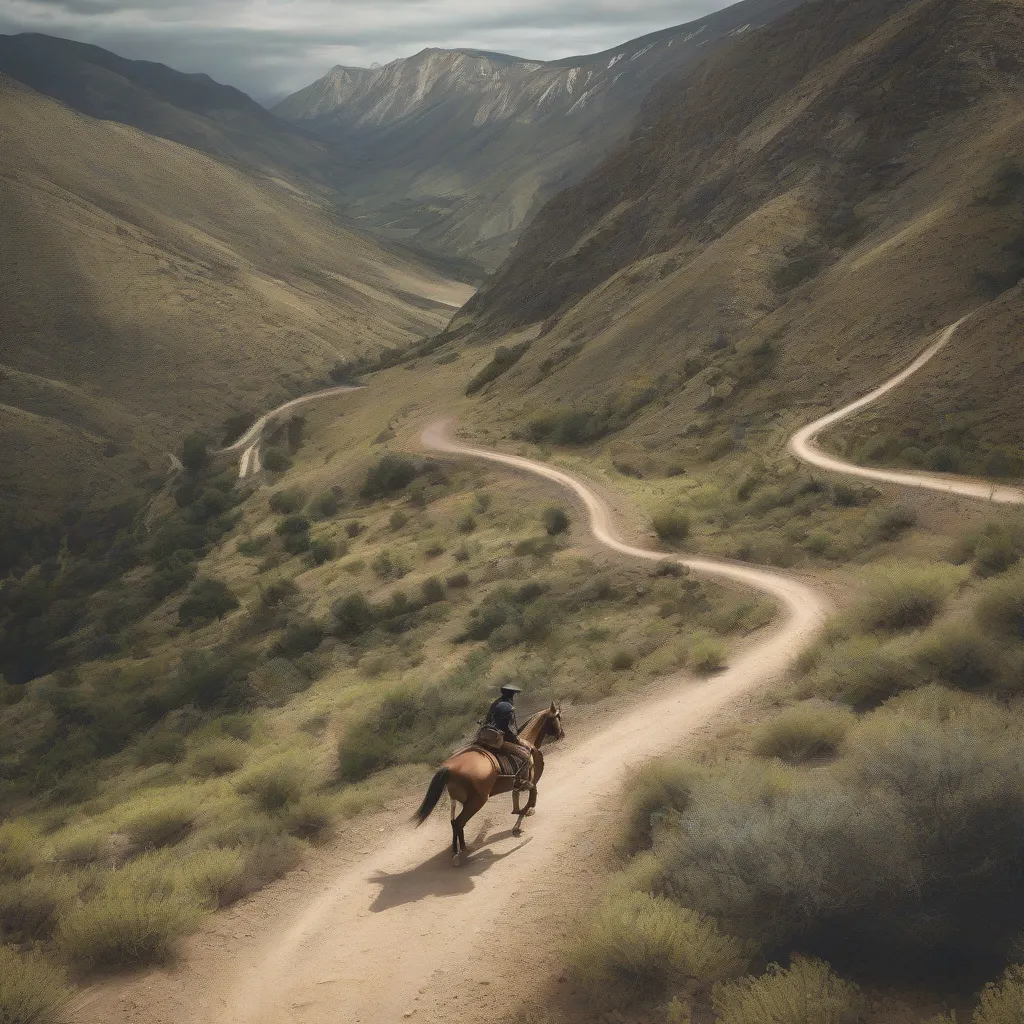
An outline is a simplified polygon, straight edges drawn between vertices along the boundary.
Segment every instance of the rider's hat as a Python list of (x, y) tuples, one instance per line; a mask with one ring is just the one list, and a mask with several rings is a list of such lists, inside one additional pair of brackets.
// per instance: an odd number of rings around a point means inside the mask
[(500, 692), (504, 694), (505, 693), (510, 693), (514, 694), (522, 692), (521, 688), (512, 684), (508, 684), (500, 686)]

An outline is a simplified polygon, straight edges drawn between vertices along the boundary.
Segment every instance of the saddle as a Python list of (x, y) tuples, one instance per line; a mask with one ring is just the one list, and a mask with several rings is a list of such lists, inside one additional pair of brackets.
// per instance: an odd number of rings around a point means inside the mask
[(532, 781), (532, 758), (521, 758), (501, 749), (505, 737), (501, 731), (493, 727), (486, 725), (479, 729), (475, 738), (465, 749), (483, 753), (495, 763), (499, 776), (515, 779), (517, 787), (529, 788)]

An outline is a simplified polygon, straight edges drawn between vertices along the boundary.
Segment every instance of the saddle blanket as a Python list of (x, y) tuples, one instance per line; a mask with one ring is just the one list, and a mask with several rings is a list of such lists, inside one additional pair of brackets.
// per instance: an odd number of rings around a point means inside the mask
[(522, 759), (503, 752), (494, 751), (482, 746), (474, 744), (466, 749), (474, 750), (485, 754), (498, 764), (499, 776), (515, 777), (521, 774), (526, 775), (526, 762)]

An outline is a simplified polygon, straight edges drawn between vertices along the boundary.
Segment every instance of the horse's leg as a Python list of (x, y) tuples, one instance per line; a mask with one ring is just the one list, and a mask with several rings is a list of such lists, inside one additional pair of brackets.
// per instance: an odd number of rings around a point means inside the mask
[(453, 858), (457, 863), (459, 855), (459, 836), (456, 824), (458, 802), (455, 797), (450, 795), (451, 807), (451, 821), (453, 841), (452, 842), (452, 850)]
[(467, 846), (463, 829), (470, 819), (484, 807), (487, 801), (487, 796), (475, 791), (468, 793), (461, 812), (453, 821), (453, 826), (456, 836), (457, 849), (455, 855), (455, 864), (459, 863), (460, 854), (466, 852)]

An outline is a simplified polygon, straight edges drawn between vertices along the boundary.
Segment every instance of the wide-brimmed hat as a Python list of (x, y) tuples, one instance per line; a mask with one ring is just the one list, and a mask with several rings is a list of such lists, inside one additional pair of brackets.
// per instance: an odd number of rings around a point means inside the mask
[(518, 693), (522, 692), (521, 688), (512, 684), (502, 685), (500, 688), (500, 692), (505, 693)]

